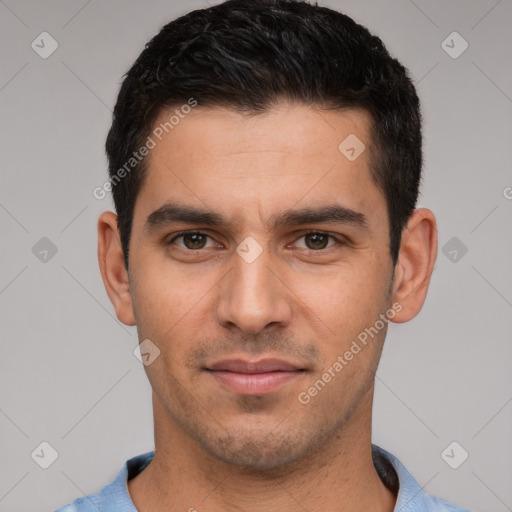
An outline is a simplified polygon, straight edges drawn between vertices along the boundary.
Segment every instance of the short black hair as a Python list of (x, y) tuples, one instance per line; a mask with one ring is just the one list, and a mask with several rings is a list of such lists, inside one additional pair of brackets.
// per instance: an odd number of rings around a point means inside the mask
[(156, 117), (166, 108), (192, 104), (207, 107), (226, 107), (242, 113), (257, 115), (284, 101), (330, 110), (363, 109), (371, 114), (370, 172), (373, 180), (386, 197), (390, 229), (390, 255), (394, 265), (397, 261), (402, 231), (416, 204), (421, 177), (422, 159), (422, 144), (420, 103), (407, 69), (388, 53), (381, 39), (346, 15), (331, 9), (299, 0), (229, 0), (213, 7), (193, 11), (165, 25), (148, 43), (129, 71), (125, 74), (113, 113), (113, 121), (106, 140), (110, 179), (126, 267), (128, 263), (129, 246), (135, 201), (147, 171), (148, 157), (140, 158), (139, 149), (148, 143)]

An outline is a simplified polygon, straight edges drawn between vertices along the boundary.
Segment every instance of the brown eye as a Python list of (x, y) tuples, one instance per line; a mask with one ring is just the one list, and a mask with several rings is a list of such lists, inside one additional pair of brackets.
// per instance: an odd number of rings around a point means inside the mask
[[(169, 244), (174, 244), (183, 249), (194, 250), (200, 250), (206, 248), (209, 237), (208, 235), (198, 232), (189, 232), (185, 233), (182, 233), (176, 236), (171, 240), (170, 240)], [(181, 239), (181, 243), (176, 242)]]
[(309, 233), (304, 236), (307, 248), (313, 250), (318, 250), (325, 249), (328, 244), (330, 236), (322, 233)]
[(193, 250), (201, 249), (205, 246), (206, 240), (206, 236), (199, 233), (190, 233), (183, 235), (183, 240), (186, 247)]

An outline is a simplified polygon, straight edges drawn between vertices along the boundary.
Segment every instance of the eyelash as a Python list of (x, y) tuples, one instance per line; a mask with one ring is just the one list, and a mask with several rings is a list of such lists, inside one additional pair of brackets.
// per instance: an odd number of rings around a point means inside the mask
[[(346, 245), (347, 243), (330, 234), (322, 231), (315, 230), (311, 230), (304, 233), (298, 238), (300, 239), (306, 237), (307, 235), (316, 234), (327, 236), (329, 239), (333, 240), (337, 243), (323, 249), (302, 249), (308, 252), (317, 254), (326, 252), (332, 249), (336, 246)], [(165, 244), (168, 246), (173, 245), (176, 240), (188, 234), (196, 234), (205, 236), (211, 239), (214, 239), (209, 235), (200, 231), (183, 231), (176, 234)], [(185, 252), (193, 254), (201, 252), (204, 252), (206, 248), (194, 250), (177, 246), (179, 250), (185, 251)]]

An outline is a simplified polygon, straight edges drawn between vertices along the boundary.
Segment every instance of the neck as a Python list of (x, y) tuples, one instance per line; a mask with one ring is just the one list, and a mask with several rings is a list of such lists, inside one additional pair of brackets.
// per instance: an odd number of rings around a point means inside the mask
[(294, 512), (298, 509), (313, 510), (362, 512), (370, 509), (376, 512), (392, 512), (397, 498), (382, 483), (373, 464), (371, 450), (371, 406), (373, 390), (371, 390), (339, 433), (307, 457), (283, 468), (266, 471), (232, 466), (206, 453), (200, 445), (169, 419), (156, 399), (154, 399), (155, 427), (155, 456), (151, 464), (136, 477), (128, 482), (128, 489), (136, 508), (141, 512), (151, 512), (159, 510), (175, 510), (219, 512), (242, 510), (248, 512), (265, 511)]

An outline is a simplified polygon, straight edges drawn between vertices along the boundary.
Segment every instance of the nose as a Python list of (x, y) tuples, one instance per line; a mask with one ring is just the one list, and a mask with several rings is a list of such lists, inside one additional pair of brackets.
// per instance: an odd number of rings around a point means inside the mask
[(235, 326), (246, 334), (257, 334), (269, 325), (284, 327), (289, 324), (291, 318), (292, 310), (290, 303), (290, 290), (285, 284), (273, 259), (265, 248), (256, 260), (249, 262), (245, 261), (238, 253), (233, 254), (230, 263), (232, 267), (220, 284), (219, 297), (216, 306), (216, 312), (217, 322), (223, 327), (233, 329)]

